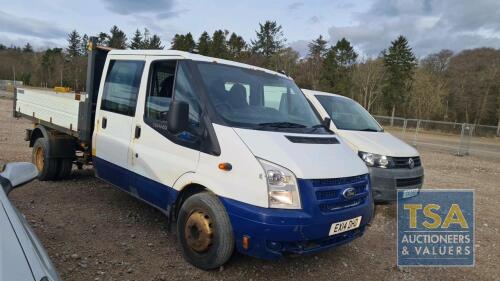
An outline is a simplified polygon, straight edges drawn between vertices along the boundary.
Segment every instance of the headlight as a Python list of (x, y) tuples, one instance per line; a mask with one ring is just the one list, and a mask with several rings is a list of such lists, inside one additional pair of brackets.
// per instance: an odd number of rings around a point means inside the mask
[(393, 164), (392, 158), (384, 155), (380, 155), (366, 152), (359, 151), (358, 154), (361, 159), (365, 162), (367, 166), (377, 167), (384, 168), (390, 168)]
[(298, 187), (295, 175), (292, 172), (285, 168), (262, 159), (257, 158), (264, 170), (268, 188), (268, 192), (269, 208), (296, 209), (301, 209), (300, 196), (298, 191)]

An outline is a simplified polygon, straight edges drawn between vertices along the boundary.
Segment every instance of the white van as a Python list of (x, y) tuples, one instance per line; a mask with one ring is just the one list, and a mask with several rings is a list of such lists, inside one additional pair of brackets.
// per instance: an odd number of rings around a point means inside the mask
[(381, 126), (360, 104), (349, 98), (335, 94), (303, 89), (304, 93), (321, 116), (331, 118), (332, 122), (330, 128), (342, 138), (364, 161), (370, 170), (371, 182), (375, 201), (382, 202), (395, 200), (397, 196), (396, 189), (404, 189), (403, 197), (410, 197), (416, 195), (422, 186), (424, 178), (424, 171), (418, 151), (414, 148), (384, 130)]
[(14, 101), (14, 116), (31, 119), (36, 125), (27, 131), (26, 138), (33, 149), (33, 162), (37, 165), (40, 180), (57, 180), (67, 176), (73, 164), (92, 164), (99, 178), (150, 204), (165, 213), (169, 220), (177, 222), (177, 236), (185, 259), (201, 269), (212, 269), (224, 264), (236, 249), (244, 254), (267, 259), (276, 259), (286, 254), (304, 254), (316, 252), (346, 243), (362, 235), (373, 214), (373, 203), (367, 167), (320, 119), (292, 79), (279, 73), (249, 65), (172, 50), (110, 50), (96, 45), (96, 40), (92, 37), (88, 62), (87, 93), (58, 94), (46, 89), (18, 88)]

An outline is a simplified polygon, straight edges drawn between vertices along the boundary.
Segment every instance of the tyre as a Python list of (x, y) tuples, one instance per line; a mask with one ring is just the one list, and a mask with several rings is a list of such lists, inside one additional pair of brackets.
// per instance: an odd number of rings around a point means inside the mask
[(70, 158), (61, 158), (63, 159), (58, 159), (58, 172), (56, 176), (56, 179), (59, 180), (65, 179), (69, 177), (70, 176), (73, 164), (73, 160)]
[(230, 221), (226, 211), (222, 204), (214, 194), (207, 192), (204, 192), (193, 195), (184, 201), (180, 209), (177, 219), (177, 235), (182, 251), (184, 257), (188, 262), (197, 267), (204, 270), (214, 269), (219, 267), (229, 260), (234, 250), (234, 237)]
[(58, 163), (57, 159), (49, 159), (48, 154), (49, 144), (47, 138), (38, 138), (35, 142), (33, 146), (32, 156), (32, 160), (33, 164), (37, 167), (39, 174), (38, 179), (42, 181), (54, 180), (58, 173)]

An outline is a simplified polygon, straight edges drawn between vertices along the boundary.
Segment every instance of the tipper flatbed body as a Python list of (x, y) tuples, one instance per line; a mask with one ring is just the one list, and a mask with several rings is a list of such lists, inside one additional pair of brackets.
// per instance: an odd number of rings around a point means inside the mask
[(373, 216), (373, 199), (367, 167), (329, 128), (327, 122), (319, 118), (292, 79), (284, 74), (245, 64), (173, 50), (111, 50), (96, 45), (96, 40), (92, 37), (89, 50), (86, 90), (80, 93), (64, 93), (24, 87), (18, 88), (13, 106), (15, 116), (32, 119), (35, 127), (27, 130), (26, 139), (33, 148), (33, 161), (38, 168), (40, 180), (58, 180), (68, 176), (73, 165), (93, 164), (97, 177), (162, 211), (171, 222), (175, 221), (178, 239), (185, 259), (199, 268), (212, 269), (221, 266), (230, 258), (234, 250), (259, 258), (276, 259), (288, 254), (305, 254), (318, 252), (352, 241), (363, 234)]

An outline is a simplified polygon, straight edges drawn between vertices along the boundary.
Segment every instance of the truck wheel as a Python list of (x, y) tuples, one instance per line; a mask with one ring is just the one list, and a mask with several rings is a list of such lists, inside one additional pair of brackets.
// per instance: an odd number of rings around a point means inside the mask
[(69, 158), (61, 158), (63, 159), (58, 159), (58, 172), (56, 178), (56, 179), (60, 180), (68, 178), (70, 176), (73, 164), (73, 160)]
[(52, 159), (48, 158), (48, 150), (49, 144), (46, 138), (38, 138), (33, 145), (32, 160), (39, 172), (38, 179), (42, 181), (53, 180), (57, 174), (58, 166), (57, 159)]
[(216, 196), (207, 192), (202, 192), (189, 197), (180, 208), (177, 221), (177, 235), (182, 251), (184, 258), (193, 265), (204, 270), (210, 270), (221, 266), (228, 261), (232, 254), (234, 249), (234, 239), (230, 221), (225, 209)]

